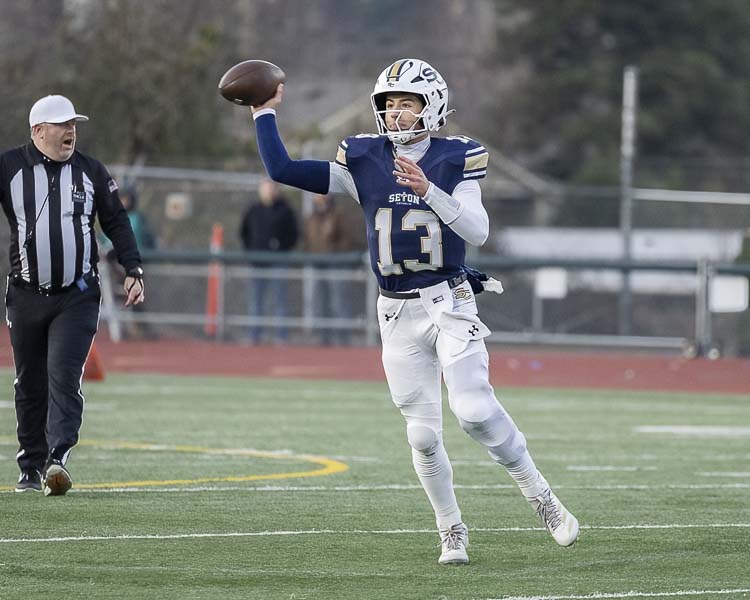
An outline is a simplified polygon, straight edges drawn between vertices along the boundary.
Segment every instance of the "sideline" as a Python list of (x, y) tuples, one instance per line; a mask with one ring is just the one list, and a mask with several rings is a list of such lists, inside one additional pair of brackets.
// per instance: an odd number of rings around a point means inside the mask
[[(278, 530), (247, 532), (220, 532), (165, 534), (129, 534), (93, 536), (67, 536), (40, 538), (0, 538), (0, 543), (40, 543), (132, 540), (175, 540), (217, 538), (239, 538), (285, 536), (351, 535), (405, 535), (424, 534), (435, 535), (435, 529), (353, 530), (312, 529), (310, 530)], [(739, 529), (750, 528), (750, 523), (716, 523), (703, 525), (687, 524), (654, 524), (610, 526), (582, 525), (580, 529), (589, 531), (604, 530), (652, 530), (675, 529)], [(501, 528), (471, 528), (472, 533), (517, 533), (532, 532), (547, 533), (544, 527), (503, 527)]]
[[(237, 491), (250, 493), (277, 492), (308, 492), (312, 493), (364, 492), (415, 491), (422, 492), (423, 488), (418, 484), (389, 484), (325, 486), (321, 485), (296, 485), (232, 486), (227, 485), (166, 487), (166, 483), (161, 486), (152, 488), (146, 487), (110, 487), (84, 490), (90, 493), (165, 493), (226, 492)], [(750, 483), (695, 484), (658, 484), (654, 485), (642, 484), (611, 484), (593, 485), (559, 484), (556, 489), (604, 492), (611, 491), (686, 490), (690, 491), (707, 490), (733, 490), (742, 491), (750, 489)], [(455, 490), (518, 490), (516, 484), (454, 484)], [(0, 493), (10, 493), (14, 488), (8, 487), (0, 488)], [(75, 488), (68, 493), (77, 492)]]
[(685, 590), (673, 592), (657, 592), (635, 591), (607, 593), (605, 592), (595, 592), (591, 594), (583, 595), (564, 595), (560, 596), (556, 595), (534, 596), (507, 596), (500, 598), (486, 600), (598, 600), (632, 598), (651, 598), (672, 597), (695, 596), (708, 596), (744, 593), (750, 592), (750, 588), (742, 588), (740, 589), (702, 590)]

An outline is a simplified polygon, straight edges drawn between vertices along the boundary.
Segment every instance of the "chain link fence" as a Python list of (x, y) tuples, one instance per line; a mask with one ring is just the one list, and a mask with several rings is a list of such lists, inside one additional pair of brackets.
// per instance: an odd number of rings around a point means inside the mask
[[(379, 341), (375, 311), (376, 283), (363, 252), (318, 256), (302, 252), (246, 254), (242, 252), (238, 229), (245, 210), (257, 197), (257, 187), (262, 178), (259, 165), (257, 171), (237, 173), (161, 168), (112, 167), (122, 189), (133, 188), (139, 197), (138, 206), (155, 238), (155, 247), (143, 250), (147, 268), (147, 304), (134, 311), (121, 309), (118, 266), (102, 260), (106, 291), (103, 323), (115, 337), (206, 337), (256, 344), (253, 331), (262, 327), (266, 343), (316, 344), (329, 338), (353, 344), (375, 344)], [(576, 203), (590, 211), (599, 200), (590, 189), (581, 194), (545, 197), (515, 194), (487, 185), (484, 201), (495, 229), (489, 242), (480, 249), (470, 249), (467, 262), (503, 280), (506, 291), (501, 297), (486, 293), (479, 296), (480, 314), (494, 333), (491, 342), (648, 348), (695, 353), (750, 354), (750, 315), (741, 303), (714, 311), (710, 294), (726, 295), (726, 287), (714, 285), (720, 276), (732, 276), (738, 295), (746, 294), (748, 267), (733, 265), (731, 253), (709, 261), (687, 260), (677, 263), (665, 257), (629, 265), (612, 260), (598, 260), (592, 250), (591, 260), (564, 261), (564, 253), (552, 251), (545, 257), (507, 246), (502, 232), (508, 224), (524, 225), (549, 222), (549, 216), (568, 207), (568, 221), (576, 222)], [(653, 285), (634, 289), (630, 335), (620, 336), (617, 319), (619, 283), (624, 272), (650, 277)], [(286, 310), (254, 313), (252, 282), (286, 281)], [(332, 294), (346, 295), (345, 309), (333, 303), (324, 317), (314, 307), (320, 281), (330, 281)], [(549, 268), (563, 270), (565, 291), (546, 296), (539, 283)], [(728, 236), (738, 236), (737, 224), (743, 224), (748, 207), (732, 207), (724, 224)], [(284, 190), (302, 225), (309, 200), (297, 190)], [(361, 211), (356, 203), (342, 198), (338, 205), (363, 229)], [(218, 223), (224, 230), (224, 244), (219, 255), (209, 253), (213, 229)], [(3, 228), (0, 240), (0, 259), (7, 264), (8, 231)], [(580, 229), (580, 247), (584, 248), (600, 229)], [(712, 226), (716, 228), (718, 210), (714, 208)], [(208, 281), (217, 289), (211, 300)], [(606, 205), (616, 200), (605, 195)], [(275, 334), (286, 329), (285, 339)]]
[[(490, 343), (666, 350), (690, 356), (701, 354), (712, 356), (750, 354), (750, 312), (747, 308), (749, 266), (700, 262), (658, 262), (584, 261), (479, 257), (473, 264), (502, 280), (506, 291), (500, 296), (486, 292), (477, 297), (481, 316), (493, 332)], [(359, 254), (319, 255), (300, 253), (173, 253), (153, 252), (145, 254), (149, 272), (148, 303), (143, 311), (123, 311), (117, 302), (106, 302), (103, 317), (114, 337), (206, 337), (243, 343), (319, 344), (325, 331), (346, 332), (346, 344), (369, 345), (378, 343), (376, 308), (377, 287), (366, 257)], [(618, 330), (618, 289), (624, 273), (630, 273), (636, 282), (643, 276), (679, 283), (679, 294), (671, 287), (634, 294), (631, 333), (622, 336)], [(281, 314), (269, 306), (267, 314), (252, 313), (253, 298), (247, 283), (259, 280), (284, 282), (287, 286), (285, 311)], [(322, 281), (341, 282), (335, 293), (343, 295), (347, 310), (321, 316), (314, 313), (316, 283)], [(264, 337), (254, 339), (250, 331), (261, 327)], [(115, 289), (119, 286), (109, 274), (105, 277)]]

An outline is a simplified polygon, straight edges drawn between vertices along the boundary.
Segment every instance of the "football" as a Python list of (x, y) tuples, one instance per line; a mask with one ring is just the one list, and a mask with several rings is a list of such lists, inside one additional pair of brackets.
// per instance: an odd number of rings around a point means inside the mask
[(285, 73), (275, 64), (262, 60), (246, 60), (230, 68), (222, 77), (218, 85), (218, 91), (224, 98), (233, 103), (245, 106), (254, 106), (261, 105), (274, 96), (278, 85), (285, 81)]

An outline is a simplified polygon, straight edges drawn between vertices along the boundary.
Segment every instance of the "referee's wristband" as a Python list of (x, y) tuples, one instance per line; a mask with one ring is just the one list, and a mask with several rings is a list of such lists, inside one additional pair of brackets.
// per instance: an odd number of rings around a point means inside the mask
[(141, 266), (137, 266), (131, 268), (126, 271), (126, 276), (135, 278), (142, 279), (144, 275), (144, 272)]

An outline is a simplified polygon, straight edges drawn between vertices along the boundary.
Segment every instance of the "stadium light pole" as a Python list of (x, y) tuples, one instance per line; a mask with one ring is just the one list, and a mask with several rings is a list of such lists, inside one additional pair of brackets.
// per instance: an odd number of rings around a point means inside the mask
[[(622, 236), (623, 258), (626, 263), (632, 259), (632, 224), (633, 202), (633, 166), (635, 154), (637, 103), (638, 68), (629, 64), (624, 70), (623, 79), (623, 93), (621, 139), (620, 177), (621, 182), (620, 225)], [(619, 335), (627, 335), (631, 334), (631, 326), (632, 302), (630, 269), (624, 269), (619, 299)]]

